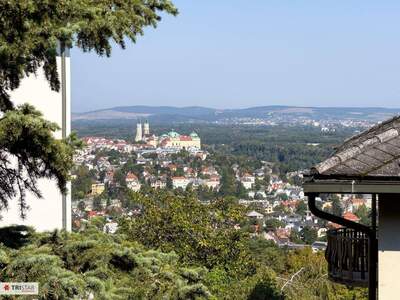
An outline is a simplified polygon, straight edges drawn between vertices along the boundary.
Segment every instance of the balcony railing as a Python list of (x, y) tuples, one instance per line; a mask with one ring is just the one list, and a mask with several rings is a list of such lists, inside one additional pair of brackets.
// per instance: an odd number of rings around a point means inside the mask
[(332, 281), (352, 286), (368, 287), (368, 237), (366, 234), (347, 228), (342, 228), (334, 230), (328, 230), (327, 235), (328, 245), (325, 254), (326, 259), (328, 262), (328, 269), (329, 277)]

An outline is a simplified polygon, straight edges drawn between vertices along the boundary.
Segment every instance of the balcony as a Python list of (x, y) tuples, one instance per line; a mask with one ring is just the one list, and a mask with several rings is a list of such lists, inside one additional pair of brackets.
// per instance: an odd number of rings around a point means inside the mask
[(328, 262), (328, 273), (331, 280), (335, 282), (352, 286), (364, 287), (368, 287), (368, 238), (366, 234), (347, 228), (342, 228), (334, 230), (328, 230), (327, 235), (328, 245), (325, 253), (325, 257)]

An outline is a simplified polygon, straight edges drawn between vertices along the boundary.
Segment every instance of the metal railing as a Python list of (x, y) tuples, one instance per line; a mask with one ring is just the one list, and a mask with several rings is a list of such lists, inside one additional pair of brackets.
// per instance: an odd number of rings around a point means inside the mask
[(368, 287), (368, 253), (369, 251), (368, 236), (364, 233), (348, 228), (341, 228), (334, 230), (329, 230), (327, 233), (327, 237), (328, 245), (325, 253), (325, 257), (328, 262), (328, 273), (331, 280), (336, 282), (352, 286), (357, 286)]

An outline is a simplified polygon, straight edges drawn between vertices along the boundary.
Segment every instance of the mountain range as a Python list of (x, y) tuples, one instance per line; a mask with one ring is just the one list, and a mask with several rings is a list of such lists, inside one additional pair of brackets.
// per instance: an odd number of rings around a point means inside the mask
[(87, 120), (112, 120), (135, 119), (147, 119), (151, 121), (166, 122), (212, 122), (230, 119), (247, 118), (261, 118), (259, 119), (276, 118), (307, 117), (315, 120), (330, 119), (348, 119), (378, 121), (400, 114), (400, 108), (364, 107), (366, 108), (354, 107), (309, 107), (287, 106), (264, 106), (239, 109), (218, 109), (194, 106), (184, 107), (162, 106), (144, 106), (123, 106), (72, 114), (72, 121)]

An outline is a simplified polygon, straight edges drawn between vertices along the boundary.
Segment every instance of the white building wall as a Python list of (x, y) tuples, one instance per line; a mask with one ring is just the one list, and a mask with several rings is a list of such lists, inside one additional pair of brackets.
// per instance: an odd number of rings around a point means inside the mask
[[(0, 227), (15, 224), (21, 224), (33, 226), (36, 230), (41, 231), (60, 229), (71, 230), (71, 201), (70, 192), (64, 197), (60, 192), (54, 180), (42, 179), (37, 183), (43, 196), (40, 200), (31, 194), (27, 194), (27, 202), (30, 208), (27, 213), (27, 218), (23, 221), (20, 217), (17, 201), (11, 201), (8, 210), (0, 212), (2, 219), (0, 222)], [(10, 93), (12, 101), (16, 105), (24, 103), (30, 103), (43, 113), (44, 117), (49, 120), (58, 124), (61, 129), (62, 125), (63, 114), (62, 97), (62, 87), (59, 92), (52, 91), (42, 71), (39, 71), (37, 76), (32, 75), (22, 80), (20, 87), (16, 90)], [(65, 134), (69, 135), (71, 129), (70, 110), (71, 97), (70, 90), (70, 59), (68, 55), (65, 60), (65, 74), (66, 110), (64, 115), (66, 118)], [(57, 63), (61, 83), (61, 57), (57, 57)], [(62, 137), (62, 129), (55, 134), (57, 139)], [(68, 187), (69, 192), (71, 187), (69, 182)]]
[(400, 291), (400, 226), (400, 195), (379, 195), (379, 217), (378, 240), (378, 299), (392, 300), (399, 299)]
[(248, 190), (252, 189), (253, 183), (249, 181), (241, 181), (242, 184), (244, 188)]
[(175, 189), (179, 188), (186, 189), (190, 182), (188, 179), (176, 179), (174, 180), (173, 178), (173, 188)]

